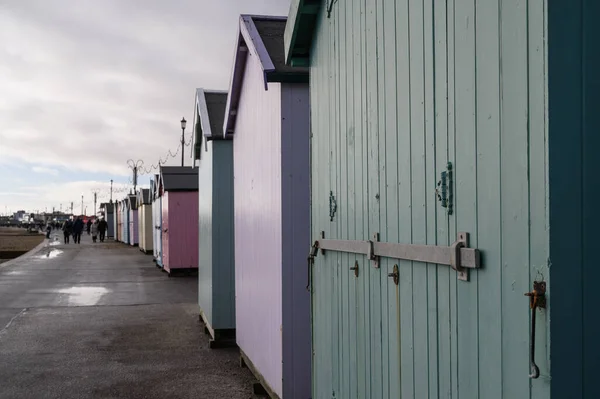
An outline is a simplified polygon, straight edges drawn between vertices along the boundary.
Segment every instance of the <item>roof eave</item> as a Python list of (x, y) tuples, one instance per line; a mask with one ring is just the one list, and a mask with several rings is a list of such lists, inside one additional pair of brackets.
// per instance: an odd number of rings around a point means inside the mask
[(317, 17), (321, 10), (322, 4), (322, 0), (292, 0), (284, 34), (284, 47), (286, 64), (298, 67), (308, 67), (310, 63), (310, 54)]

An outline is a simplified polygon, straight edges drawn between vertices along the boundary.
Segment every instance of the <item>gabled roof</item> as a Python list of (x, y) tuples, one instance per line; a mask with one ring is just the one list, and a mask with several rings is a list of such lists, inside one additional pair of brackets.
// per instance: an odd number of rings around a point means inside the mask
[(223, 123), (227, 99), (227, 91), (206, 90), (199, 87), (196, 91), (194, 114), (194, 124), (195, 134), (193, 135), (194, 145), (194, 159), (200, 159), (201, 155), (201, 147), (203, 142), (202, 137), (206, 137), (206, 140), (219, 139), (223, 139)]
[(138, 206), (137, 199), (137, 195), (135, 194), (128, 194), (126, 198), (125, 197), (125, 201), (127, 209), (132, 210), (137, 210)]
[(160, 166), (160, 179), (159, 181), (164, 191), (198, 191), (198, 168), (169, 166)]
[[(292, 66), (309, 66), (311, 45), (312, 47), (313, 37), (319, 13), (322, 7), (323, 0), (292, 0), (288, 17), (288, 22), (285, 29), (284, 39), (285, 43), (285, 57), (286, 63)], [(332, 0), (327, 0), (328, 7), (333, 6)]]
[(138, 206), (144, 204), (151, 204), (151, 197), (150, 193), (151, 193), (150, 189), (139, 189), (137, 193), (137, 200)]
[(265, 90), (268, 90), (268, 82), (285, 82), (308, 83), (309, 75), (309, 68), (288, 66), (285, 61), (284, 34), (287, 18), (275, 16), (259, 16), (242, 14), (240, 18), (239, 27), (232, 71), (229, 88), (223, 128), (223, 133), (226, 137), (234, 132), (236, 116), (241, 92), (248, 53), (256, 56), (262, 67)]
[(152, 178), (151, 183), (153, 183), (153, 199), (156, 200), (159, 196), (160, 198), (160, 171), (159, 169), (159, 174), (155, 174), (153, 180)]

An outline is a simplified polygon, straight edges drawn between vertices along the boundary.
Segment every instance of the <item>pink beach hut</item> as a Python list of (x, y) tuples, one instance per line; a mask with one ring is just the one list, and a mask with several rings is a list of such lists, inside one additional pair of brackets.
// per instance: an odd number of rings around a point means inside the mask
[(184, 167), (161, 166), (159, 177), (159, 187), (161, 187), (162, 197), (162, 252), (163, 270), (170, 275), (176, 272), (194, 269), (198, 270), (198, 236), (198, 167)]

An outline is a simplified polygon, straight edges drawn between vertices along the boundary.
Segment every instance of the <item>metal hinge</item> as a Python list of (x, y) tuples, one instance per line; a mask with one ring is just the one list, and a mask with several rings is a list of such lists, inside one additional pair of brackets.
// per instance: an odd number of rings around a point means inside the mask
[(465, 232), (458, 233), (457, 240), (450, 246), (442, 246), (378, 242), (379, 235), (374, 233), (373, 240), (360, 241), (350, 240), (332, 240), (324, 238), (324, 232), (321, 232), (321, 239), (316, 241), (311, 248), (312, 261), (316, 256), (319, 249), (323, 255), (326, 250), (366, 255), (374, 263), (374, 267), (379, 267), (379, 258), (383, 257), (444, 265), (448, 265), (458, 273), (458, 280), (469, 281), (469, 269), (475, 269), (480, 268), (480, 251), (475, 248), (468, 248), (469, 242), (469, 234)]

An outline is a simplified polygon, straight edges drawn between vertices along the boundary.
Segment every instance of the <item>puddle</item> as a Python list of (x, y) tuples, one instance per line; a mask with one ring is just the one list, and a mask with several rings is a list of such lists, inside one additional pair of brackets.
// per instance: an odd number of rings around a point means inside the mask
[(12, 270), (14, 271), (9, 271), (3, 274), (8, 275), (21, 275), (26, 274), (22, 271)]
[(61, 290), (57, 291), (62, 294), (69, 294), (69, 304), (79, 306), (92, 306), (97, 304), (103, 295), (108, 294), (109, 290), (103, 287), (86, 287), (79, 286)]
[(51, 246), (56, 246), (61, 244), (61, 242), (60, 241), (56, 239), (56, 240), (49, 243), (48, 245)]
[(54, 258), (58, 256), (64, 252), (61, 250), (55, 249), (51, 249), (51, 250), (42, 255), (38, 255), (37, 258), (43, 259)]

